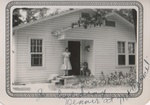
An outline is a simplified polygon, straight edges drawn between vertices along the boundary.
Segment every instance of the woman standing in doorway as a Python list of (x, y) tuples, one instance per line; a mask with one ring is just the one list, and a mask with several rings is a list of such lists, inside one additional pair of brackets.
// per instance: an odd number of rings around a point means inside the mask
[(68, 47), (67, 49), (66, 47), (65, 52), (63, 52), (63, 58), (64, 56), (62, 68), (60, 69), (64, 70), (64, 75), (63, 73), (64, 77), (66, 75), (68, 75), (68, 70), (72, 70), (72, 67), (70, 61), (70, 57), (71, 53), (68, 51)]

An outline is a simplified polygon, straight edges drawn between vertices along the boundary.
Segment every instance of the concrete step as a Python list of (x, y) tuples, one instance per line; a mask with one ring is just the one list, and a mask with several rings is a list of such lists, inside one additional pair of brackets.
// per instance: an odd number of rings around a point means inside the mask
[(56, 80), (60, 80), (64, 78), (58, 77), (57, 76)]
[[(70, 79), (76, 77), (74, 76), (58, 76), (60, 77), (55, 77), (55, 79), (53, 79), (52, 78), (51, 83), (55, 83), (54, 84), (58, 83), (64, 84), (64, 80), (65, 82), (66, 80), (64, 79)], [(62, 82), (63, 82), (63, 83), (62, 83)]]
[(51, 80), (52, 83), (56, 83), (60, 82), (60, 80)]

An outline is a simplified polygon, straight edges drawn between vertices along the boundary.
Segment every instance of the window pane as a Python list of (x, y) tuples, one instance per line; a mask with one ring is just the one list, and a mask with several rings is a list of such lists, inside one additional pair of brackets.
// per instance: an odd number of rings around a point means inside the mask
[(39, 45), (40, 49), (40, 52), (42, 52), (42, 40), (40, 40), (40, 47)]
[(42, 65), (42, 55), (41, 53), (39, 60), (39, 63), (41, 67)]
[(118, 42), (118, 48), (121, 48), (121, 42)]
[(34, 66), (38, 66), (39, 63), (39, 59), (38, 58), (34, 58)]
[(34, 66), (34, 59), (32, 55), (31, 56), (31, 66)]
[(42, 54), (31, 54), (31, 66), (42, 66)]
[(42, 46), (40, 46), (40, 52), (42, 52)]
[(37, 45), (41, 44), (40, 43), (39, 39), (37, 39)]
[(90, 19), (90, 17), (89, 13), (83, 13), (81, 14), (82, 18), (89, 19)]
[(36, 52), (36, 46), (33, 46), (33, 52)]
[(42, 52), (42, 39), (31, 39), (31, 52)]
[(135, 47), (134, 43), (130, 43), (132, 42), (128, 43), (128, 49), (129, 53), (132, 53), (133, 55)]
[(33, 47), (31, 45), (30, 50), (32, 53), (33, 51)]
[(36, 46), (32, 45), (31, 48), (31, 52), (36, 52)]
[(135, 55), (129, 55), (129, 65), (134, 65), (135, 63)]
[(32, 45), (32, 46), (36, 46), (36, 39), (31, 39)]
[(125, 55), (118, 55), (118, 65), (125, 65)]
[(121, 48), (118, 48), (118, 53), (121, 53)]
[(125, 42), (118, 42), (118, 53), (125, 53)]
[(125, 48), (123, 46), (121, 49), (121, 53), (125, 53)]
[(42, 47), (42, 40), (40, 40), (40, 44)]
[(33, 49), (34, 44), (34, 40), (32, 38), (31, 40), (31, 52), (33, 52), (34, 48)]
[(115, 21), (110, 21), (106, 20), (105, 23), (106, 26), (111, 26), (115, 27)]
[(35, 45), (34, 39), (31, 39), (31, 45)]
[(36, 52), (36, 39), (31, 39), (31, 52)]
[(40, 52), (40, 49), (38, 45), (37, 48), (37, 52)]
[(42, 54), (38, 54), (37, 52), (42, 52), (42, 39), (31, 39), (31, 43), (30, 48), (32, 53), (31, 56), (31, 66), (42, 66)]

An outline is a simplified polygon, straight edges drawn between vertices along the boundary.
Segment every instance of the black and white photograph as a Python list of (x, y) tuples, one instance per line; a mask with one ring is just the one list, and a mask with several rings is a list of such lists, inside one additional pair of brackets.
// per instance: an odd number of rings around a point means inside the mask
[[(148, 29), (146, 23), (148, 17), (144, 16), (149, 12), (143, 8), (147, 8), (148, 4), (144, 2), (134, 1), (116, 1), (110, 0), (112, 1), (11, 1), (6, 4), (5, 9), (5, 27), (4, 31), (5, 35), (4, 42), (5, 51), (4, 52), (5, 66), (0, 77), (5, 77), (0, 82), (0, 84), (3, 84), (0, 91), (4, 89), (5, 94), (0, 95), (0, 97), (5, 95), (12, 100), (19, 100), (14, 102), (19, 103), (24, 100), (27, 102), (33, 102), (33, 105), (43, 104), (44, 100), (52, 102), (51, 99), (57, 100), (58, 103), (66, 105), (90, 105), (116, 103), (116, 101), (121, 105), (129, 102), (136, 104), (132, 100), (142, 100), (145, 94), (149, 94), (146, 91), (148, 87), (149, 69), (150, 64), (149, 59), (150, 56), (147, 50), (146, 46), (148, 46), (148, 34), (144, 31)], [(146, 96), (144, 103), (148, 99), (148, 95)], [(137, 104), (140, 105), (142, 101)]]
[(81, 90), (81, 87), (85, 92), (92, 91), (98, 91), (102, 90), (107, 89), (108, 92), (126, 92), (126, 90), (130, 88), (134, 88), (135, 93), (137, 90), (137, 68), (136, 64), (137, 48), (137, 36), (136, 32), (137, 18), (137, 11), (133, 8), (129, 8), (125, 9), (121, 8), (77, 8), (79, 7), (71, 8), (61, 8), (57, 7), (41, 8), (28, 8), (14, 8), (12, 15), (12, 47), (11, 51), (12, 61), (12, 77), (11, 79), (12, 91), (17, 92), (31, 92), (36, 91), (40, 88), (47, 92), (55, 91), (57, 92), (59, 88), (63, 92), (76, 92)]

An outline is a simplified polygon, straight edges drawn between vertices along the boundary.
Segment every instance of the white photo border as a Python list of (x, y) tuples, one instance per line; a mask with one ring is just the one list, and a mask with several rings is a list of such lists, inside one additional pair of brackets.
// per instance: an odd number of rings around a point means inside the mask
[[(58, 93), (13, 93), (11, 90), (11, 78), (10, 74), (11, 72), (11, 68), (10, 63), (11, 65), (10, 55), (10, 51), (11, 45), (10, 41), (11, 35), (11, 13), (11, 7), (16, 6), (126, 6), (131, 7), (129, 6), (134, 6), (138, 7), (138, 17), (139, 17), (137, 21), (138, 23), (138, 28), (137, 26), (138, 33), (137, 37), (138, 45), (137, 44), (138, 48), (137, 54), (138, 52), (138, 59), (137, 57), (138, 62), (138, 79), (139, 87), (137, 92), (135, 93), (130, 93), (130, 98), (134, 98), (138, 97), (142, 94), (143, 90), (143, 79), (140, 79), (139, 76), (140, 78), (143, 74), (143, 7), (141, 3), (137, 1), (12, 1), (8, 3), (6, 7), (6, 30), (5, 42), (6, 54), (5, 58), (6, 62), (6, 92), (10, 97), (19, 98), (39, 98), (37, 97), (46, 98), (59, 98)], [(101, 93), (94, 94), (84, 93), (81, 96), (80, 93), (61, 93), (64, 95), (68, 96), (68, 98), (111, 98), (109, 97), (117, 98), (121, 98), (119, 97), (128, 95), (128, 93), (106, 93), (105, 95)]]

